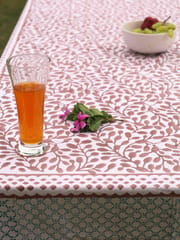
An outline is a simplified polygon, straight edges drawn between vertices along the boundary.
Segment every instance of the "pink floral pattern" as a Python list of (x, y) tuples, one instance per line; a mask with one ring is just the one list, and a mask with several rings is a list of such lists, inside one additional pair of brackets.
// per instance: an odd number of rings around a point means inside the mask
[[(180, 194), (180, 123), (180, 87), (179, 83), (180, 71), (179, 62), (180, 58), (179, 29), (180, 23), (178, 11), (178, 1), (164, 0), (163, 4), (158, 1), (129, 0), (115, 1), (84, 0), (80, 1), (54, 0), (29, 0), (0, 62), (0, 169), (0, 194), (8, 196), (62, 195), (97, 194), (118, 195), (155, 194)], [(22, 157), (17, 154), (16, 149), (18, 134), (16, 106), (9, 77), (5, 65), (5, 60), (11, 55), (30, 52), (43, 52), (51, 58), (50, 76), (47, 88), (45, 111), (45, 132), (44, 139), (47, 146), (47, 151), (45, 155), (38, 157)], [(158, 16), (162, 19), (170, 14), (169, 12), (173, 13), (172, 20), (177, 26), (177, 40), (168, 52), (154, 56), (145, 56), (134, 53), (127, 49), (122, 39), (121, 26), (123, 22), (134, 19), (141, 19), (148, 15)], [(115, 117), (124, 119), (124, 121), (103, 125), (96, 133), (73, 133), (68, 130), (72, 127), (72, 122), (63, 122), (59, 119), (59, 115), (66, 106), (73, 107), (76, 102), (81, 102), (89, 107), (94, 107), (106, 111)]]

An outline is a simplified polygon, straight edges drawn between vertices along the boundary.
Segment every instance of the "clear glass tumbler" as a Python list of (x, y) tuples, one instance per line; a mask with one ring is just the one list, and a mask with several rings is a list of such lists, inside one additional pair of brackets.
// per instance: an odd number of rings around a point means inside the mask
[(17, 108), (20, 136), (20, 140), (18, 146), (19, 154), (26, 156), (35, 156), (40, 155), (44, 153), (45, 149), (43, 142), (43, 126), (44, 104), (45, 92), (47, 80), (48, 80), (49, 66), (50, 59), (46, 55), (36, 54), (26, 54), (10, 57), (7, 61), (7, 66), (8, 70), (11, 80), (15, 96)]

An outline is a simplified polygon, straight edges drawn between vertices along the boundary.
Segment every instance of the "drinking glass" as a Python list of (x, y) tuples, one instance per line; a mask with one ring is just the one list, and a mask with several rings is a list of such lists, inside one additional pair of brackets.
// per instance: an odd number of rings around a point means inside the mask
[(7, 61), (7, 66), (8, 70), (11, 80), (16, 101), (18, 116), (19, 127), (20, 135), (20, 140), (18, 144), (18, 150), (20, 155), (27, 156), (35, 156), (43, 154), (45, 150), (45, 147), (43, 143), (43, 121), (44, 107), (44, 103), (46, 84), (48, 79), (49, 65), (50, 60), (48, 56), (40, 54), (26, 54), (22, 55), (18, 55), (10, 57)]

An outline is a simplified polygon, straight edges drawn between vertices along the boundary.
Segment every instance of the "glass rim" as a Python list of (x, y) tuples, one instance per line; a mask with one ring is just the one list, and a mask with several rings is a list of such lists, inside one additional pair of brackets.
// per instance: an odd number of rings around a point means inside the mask
[(46, 63), (49, 63), (51, 60), (49, 56), (45, 54), (39, 53), (27, 53), (23, 54), (19, 54), (8, 57), (6, 61), (7, 66), (14, 66), (13, 62), (12, 64), (11, 61), (11, 60), (15, 59), (19, 57), (24, 57), (29, 56), (33, 57), (38, 56), (43, 58), (47, 60)]

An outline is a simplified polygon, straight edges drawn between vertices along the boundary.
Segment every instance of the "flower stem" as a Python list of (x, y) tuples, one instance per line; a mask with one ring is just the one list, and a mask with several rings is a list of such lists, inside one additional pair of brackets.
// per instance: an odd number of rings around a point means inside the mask
[(112, 122), (121, 121), (125, 121), (121, 119), (111, 118), (112, 119), (107, 119), (108, 122)]

